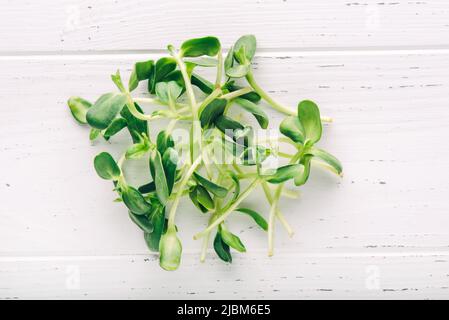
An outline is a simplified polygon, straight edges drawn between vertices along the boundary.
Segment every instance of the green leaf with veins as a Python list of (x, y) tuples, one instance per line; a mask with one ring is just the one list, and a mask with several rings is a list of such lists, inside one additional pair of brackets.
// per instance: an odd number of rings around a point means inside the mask
[(228, 190), (224, 187), (217, 184), (205, 178), (199, 174), (195, 172), (193, 174), (198, 183), (205, 187), (206, 189), (218, 197), (223, 198), (227, 196)]
[(220, 234), (220, 232), (217, 232), (213, 242), (214, 248), (215, 251), (220, 259), (226, 262), (232, 263), (232, 256), (230, 252), (230, 248), (223, 240)]
[(261, 108), (250, 101), (245, 99), (238, 98), (234, 100), (237, 104), (247, 111), (253, 114), (256, 119), (261, 127), (261, 128), (266, 129), (268, 125), (269, 121), (268, 117), (264, 111)]
[(208, 209), (201, 204), (198, 200), (198, 185), (193, 187), (192, 187), (189, 192), (189, 196), (193, 204), (203, 213), (205, 213), (209, 211)]
[(312, 155), (306, 155), (301, 159), (300, 164), (303, 165), (303, 172), (302, 172), (295, 177), (294, 180), (295, 185), (298, 186), (304, 185), (307, 181), (309, 177), (310, 173)]
[(341, 164), (339, 160), (334, 156), (324, 150), (317, 148), (311, 148), (308, 152), (308, 154), (310, 154), (324, 162), (328, 164), (336, 173), (340, 175), (342, 173), (343, 169)]
[(247, 208), (239, 208), (235, 210), (242, 213), (243, 213), (251, 217), (256, 223), (258, 225), (264, 230), (267, 231), (268, 229), (268, 224), (266, 220), (257, 212), (251, 209)]
[(181, 46), (180, 54), (184, 57), (197, 57), (205, 55), (210, 56), (216, 56), (221, 48), (220, 42), (216, 37), (208, 36), (209, 37), (197, 38), (188, 40), (184, 42)]
[(67, 103), (73, 116), (77, 122), (78, 121), (81, 124), (87, 124), (86, 115), (88, 111), (88, 110), (92, 105), (90, 102), (80, 97), (70, 97)]
[(224, 68), (226, 73), (233, 66), (234, 62), (234, 54), (233, 47), (231, 46), (225, 58), (224, 63)]
[(139, 228), (145, 232), (149, 233), (153, 232), (154, 228), (154, 227), (150, 219), (145, 215), (137, 215), (129, 211), (129, 214), (130, 218)]
[(290, 164), (288, 165), (282, 166), (276, 169), (275, 173), (266, 177), (266, 181), (273, 184), (278, 184), (294, 178), (302, 174), (304, 170), (304, 166), (301, 164)]
[(196, 198), (199, 204), (200, 204), (205, 208), (209, 210), (213, 210), (215, 207), (214, 202), (207, 189), (201, 185), (197, 185), (195, 189), (196, 194)]
[(243, 56), (241, 55), (235, 54), (242, 50), (244, 51), (244, 56), (249, 63), (250, 62), (251, 62), (255, 54), (257, 45), (255, 36), (253, 35), (244, 35), (238, 39), (234, 46), (234, 55), (236, 59), (240, 63), (244, 63), (242, 62)]
[(171, 81), (167, 82), (160, 82), (156, 84), (156, 94), (160, 101), (164, 102), (165, 103), (175, 103), (178, 98), (181, 94), (183, 89), (176, 81)]
[(144, 236), (145, 241), (148, 247), (151, 251), (158, 252), (159, 248), (160, 239), (164, 230), (166, 226), (165, 211), (165, 207), (161, 205), (157, 200), (152, 203), (152, 208), (151, 212), (149, 216), (151, 222), (153, 226), (153, 231), (150, 233), (145, 233)]
[(176, 176), (176, 170), (179, 159), (177, 151), (173, 148), (172, 147), (168, 147), (165, 151), (162, 156), (162, 163), (164, 170), (166, 178), (169, 194), (171, 194), (175, 182)]
[(155, 65), (153, 60), (147, 60), (149, 61), (137, 62), (135, 64), (129, 80), (128, 87), (130, 92), (136, 89), (138, 85), (139, 82), (145, 80), (152, 78), (154, 74)]
[(222, 223), (219, 227), (219, 231), (223, 241), (225, 243), (229, 246), (236, 250), (240, 252), (246, 252), (246, 248), (245, 247), (238, 236), (235, 235), (229, 231), (227, 229)]
[(157, 140), (156, 139), (157, 148), (162, 156), (167, 149), (167, 148), (174, 147), (174, 141), (171, 135), (169, 134), (164, 130), (158, 133)]
[(147, 202), (139, 191), (133, 187), (127, 185), (122, 191), (122, 199), (123, 201), (130, 211), (137, 215), (144, 215), (149, 214), (152, 208), (151, 204)]
[(104, 136), (105, 140), (108, 140), (113, 136), (119, 132), (124, 128), (127, 127), (127, 121), (123, 118), (117, 118), (113, 120), (113, 121), (105, 131), (103, 135), (103, 138)]
[(97, 173), (101, 178), (108, 180), (118, 180), (121, 174), (121, 171), (117, 164), (113, 158), (108, 152), (103, 152), (99, 154), (94, 158), (94, 166)]
[(92, 142), (93, 141), (96, 139), (97, 139), (101, 132), (101, 130), (95, 128), (91, 128), (89, 136), (89, 138)]
[(319, 109), (315, 103), (309, 100), (303, 100), (298, 105), (298, 117), (304, 129), (305, 137), (309, 140), (315, 143), (320, 140), (322, 132), (322, 126)]
[(250, 65), (248, 64), (245, 64), (241, 65), (236, 65), (226, 70), (226, 75), (232, 78), (241, 78), (246, 76), (250, 69)]
[(155, 88), (156, 84), (163, 80), (166, 76), (175, 70), (177, 65), (175, 60), (171, 57), (165, 57), (158, 59), (158, 60), (155, 65), (154, 70), (153, 76), (149, 78), (148, 87), (149, 92), (154, 94), (155, 92)]
[(201, 127), (205, 128), (211, 126), (209, 125), (214, 123), (215, 119), (222, 115), (226, 107), (227, 103), (228, 102), (224, 99), (215, 99), (206, 106), (202, 111), (200, 115), (200, 117)]
[(280, 127), (280, 132), (284, 135), (289, 138), (294, 142), (303, 144), (305, 141), (305, 131), (302, 125), (297, 116), (288, 116), (281, 122)]
[(187, 63), (190, 63), (196, 66), (205, 67), (216, 67), (218, 63), (218, 61), (217, 59), (206, 56), (205, 56), (194, 59), (187, 59), (183, 60)]
[(93, 127), (99, 129), (106, 129), (111, 123), (122, 109), (126, 103), (127, 99), (126, 95), (119, 93), (108, 93), (101, 96), (88, 111), (86, 115), (86, 119), (89, 124)]
[(152, 150), (150, 157), (150, 168), (154, 168), (151, 171), (153, 180), (155, 183), (157, 196), (162, 205), (166, 205), (169, 197), (169, 190), (164, 169), (162, 162), (161, 155), (158, 150)]

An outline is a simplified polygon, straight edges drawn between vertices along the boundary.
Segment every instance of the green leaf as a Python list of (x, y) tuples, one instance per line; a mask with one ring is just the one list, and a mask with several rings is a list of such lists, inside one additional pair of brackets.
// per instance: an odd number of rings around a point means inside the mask
[(148, 86), (149, 92), (154, 94), (155, 92), (155, 88), (156, 84), (163, 80), (166, 76), (175, 70), (177, 65), (175, 60), (173, 58), (169, 57), (164, 57), (157, 60), (155, 67), (155, 70), (153, 75), (154, 76), (149, 78)]
[(245, 99), (238, 98), (234, 100), (240, 106), (247, 111), (253, 114), (256, 119), (261, 127), (261, 128), (266, 129), (268, 125), (269, 121), (268, 117), (264, 111), (261, 108), (250, 101)]
[(181, 56), (186, 57), (196, 57), (205, 55), (210, 56), (214, 56), (218, 54), (218, 52), (221, 48), (220, 42), (216, 37), (208, 36), (209, 37), (197, 38), (188, 40), (184, 42), (181, 46)]
[(237, 211), (246, 214), (252, 218), (256, 223), (258, 225), (264, 230), (267, 231), (268, 229), (268, 224), (267, 222), (260, 214), (253, 210), (248, 208), (239, 208), (235, 210)]
[(169, 134), (164, 130), (160, 132), (159, 133), (156, 141), (158, 152), (159, 150), (160, 154), (164, 154), (164, 153), (168, 148), (173, 147), (174, 147), (174, 142), (172, 136)]
[(238, 53), (236, 56), (236, 52), (237, 53), (243, 49), (245, 53), (245, 57), (248, 62), (250, 62), (253, 58), (255, 54), (257, 45), (256, 43), (256, 39), (254, 35), (244, 35), (238, 39), (234, 46), (234, 55), (239, 62), (243, 64), (242, 57), (238, 57)]
[(191, 83), (196, 86), (203, 92), (207, 94), (210, 94), (214, 89), (214, 84), (211, 83), (211, 82), (197, 74), (193, 73), (191, 76)]
[(246, 252), (246, 249), (239, 237), (233, 234), (225, 228), (223, 224), (219, 224), (219, 231), (223, 241), (225, 243), (229, 246), (240, 252)]
[(294, 142), (303, 144), (305, 141), (305, 132), (303, 127), (301, 123), (298, 118), (299, 117), (293, 116), (288, 116), (281, 122), (280, 127), (280, 132), (284, 135), (289, 138)]
[(207, 105), (201, 113), (200, 116), (201, 127), (205, 128), (209, 126), (210, 124), (214, 123), (215, 119), (222, 115), (226, 107), (227, 103), (226, 99), (215, 99)]
[(142, 230), (147, 233), (149, 233), (153, 232), (154, 228), (153, 224), (152, 224), (150, 219), (147, 216), (143, 215), (137, 215), (129, 211), (129, 215), (132, 221)]
[(275, 173), (267, 177), (266, 179), (269, 183), (278, 184), (294, 178), (297, 176), (302, 174), (304, 170), (304, 166), (301, 164), (290, 164), (277, 168), (275, 172)]
[(164, 270), (171, 271), (175, 270), (179, 267), (181, 259), (182, 250), (182, 246), (181, 242), (177, 236), (175, 227), (169, 227), (166, 233), (161, 237), (159, 246), (160, 258), (159, 256), (160, 265)]
[(321, 121), (319, 108), (317, 106), (314, 102), (307, 100), (303, 100), (298, 105), (298, 117), (304, 129), (305, 134), (306, 138), (314, 143), (320, 140), (322, 132), (322, 125)]
[[(143, 134), (147, 134), (148, 129), (148, 125), (147, 121), (143, 120), (141, 120), (133, 116), (129, 110), (128, 106), (125, 105), (122, 110), (120, 114), (127, 122), (128, 131), (129, 131), (131, 136), (134, 143), (136, 143), (140, 142), (141, 137)], [(142, 113), (143, 112), (139, 105), (135, 102), (135, 106), (138, 111)]]
[[(241, 99), (245, 99), (250, 101), (254, 103), (258, 103), (261, 99), (261, 96), (256, 92), (254, 91), (252, 91), (250, 92), (240, 96)], [(231, 92), (239, 90), (243, 88), (243, 87), (234, 84), (236, 83), (233, 80), (228, 82), (224, 85), (224, 88), (228, 89)]]
[(232, 138), (234, 137), (234, 130), (243, 130), (244, 126), (237, 121), (236, 121), (229, 117), (224, 115), (220, 115), (222, 116), (217, 117), (215, 121), (215, 124), (219, 130), (226, 134)]
[(150, 157), (150, 168), (154, 168), (151, 171), (153, 180), (155, 183), (156, 189), (156, 193), (160, 202), (164, 205), (167, 203), (169, 195), (169, 191), (167, 182), (164, 169), (162, 163), (161, 155), (158, 150), (152, 150)]
[(89, 139), (92, 141), (96, 139), (97, 139), (101, 132), (102, 131), (94, 128), (91, 128), (89, 136)]
[(156, 202), (152, 203), (152, 208), (153, 208), (149, 217), (151, 222), (153, 226), (153, 231), (150, 233), (145, 233), (144, 236), (145, 241), (148, 247), (151, 251), (158, 252), (159, 250), (159, 245), (161, 237), (166, 225), (165, 212), (165, 207), (161, 205), (157, 200)]
[(197, 181), (209, 191), (218, 197), (223, 198), (227, 196), (228, 191), (225, 187), (218, 185), (211, 181), (205, 178), (199, 174), (195, 172), (194, 171), (194, 175)]
[(119, 132), (124, 128), (127, 126), (127, 122), (125, 119), (121, 118), (117, 118), (113, 120), (113, 121), (106, 130), (103, 135), (106, 140), (108, 140), (113, 136)]
[(143, 194), (147, 194), (155, 191), (156, 189), (154, 181), (151, 182), (146, 184), (139, 187), (138, 190), (139, 192)]
[(175, 81), (171, 81), (167, 82), (160, 82), (156, 84), (156, 94), (160, 101), (167, 103), (175, 102), (182, 92), (183, 88)]
[(123, 94), (124, 92), (125, 94), (126, 90), (123, 84), (119, 70), (118, 71), (117, 69), (116, 74), (111, 75), (111, 78), (114, 83)]
[(147, 202), (139, 191), (133, 187), (127, 185), (122, 191), (122, 197), (123, 201), (130, 211), (137, 215), (144, 215), (149, 214), (152, 208), (151, 204)]
[(313, 155), (314, 157), (318, 158), (323, 161), (329, 165), (334, 169), (336, 173), (340, 175), (342, 173), (343, 169), (341, 164), (339, 160), (334, 156), (324, 150), (317, 148), (312, 148), (308, 153)]
[(189, 192), (189, 197), (194, 205), (203, 213), (205, 213), (209, 211), (209, 210), (202, 205), (198, 200), (198, 192), (197, 187), (199, 186), (194, 186)]
[(162, 156), (162, 163), (166, 177), (167, 184), (169, 192), (169, 194), (171, 194), (176, 178), (176, 170), (179, 159), (177, 151), (174, 148), (170, 147), (165, 150), (165, 151)]
[(101, 178), (108, 180), (116, 180), (120, 177), (121, 173), (120, 169), (117, 164), (113, 158), (110, 154), (106, 152), (102, 152), (95, 157), (94, 162), (94, 166), (97, 173)]
[(226, 75), (232, 78), (241, 78), (246, 76), (250, 69), (250, 65), (248, 64), (239, 64), (241, 65), (236, 65), (226, 70)]
[(306, 155), (301, 159), (300, 164), (304, 165), (303, 166), (303, 171), (294, 178), (294, 182), (296, 186), (300, 186), (305, 184), (306, 183), (308, 179), (310, 174), (310, 170), (311, 166), (310, 167), (312, 156), (310, 155)]
[(139, 82), (148, 79), (153, 78), (154, 74), (155, 65), (153, 60), (149, 60), (147, 61), (139, 62), (135, 63), (134, 67), (129, 80), (128, 87), (130, 92), (137, 88)]
[(184, 80), (182, 74), (180, 70), (174, 70), (161, 80), (161, 81), (166, 82), (173, 81), (177, 83), (182, 89), (183, 93), (185, 90), (185, 85)]
[(215, 208), (214, 202), (206, 188), (200, 185), (198, 185), (194, 188), (196, 193), (196, 198), (199, 204), (200, 204), (205, 208), (211, 210)]
[(208, 57), (206, 56), (205, 58), (204, 56), (199, 58), (193, 59), (187, 59), (183, 60), (187, 63), (190, 63), (196, 66), (205, 67), (216, 67), (218, 63), (218, 60), (214, 58)]
[(119, 112), (121, 111), (127, 100), (127, 98), (124, 94), (120, 93), (109, 93), (102, 95), (88, 111), (86, 115), (86, 119), (89, 124), (93, 127), (99, 129), (106, 129), (111, 123)]
[(87, 124), (86, 115), (88, 111), (88, 110), (92, 105), (90, 102), (80, 97), (70, 97), (67, 103), (73, 116), (75, 120), (82, 124)]
[(219, 232), (217, 232), (217, 233), (214, 240), (214, 249), (220, 259), (226, 262), (232, 263), (232, 256), (230, 252), (230, 247), (223, 241), (221, 236)]
[(234, 54), (233, 47), (231, 46), (225, 58), (224, 63), (224, 68), (226, 73), (231, 68), (232, 68), (234, 61)]
[(142, 135), (140, 142), (134, 144), (128, 148), (125, 154), (126, 159), (139, 159), (143, 157), (150, 149), (150, 143), (146, 135)]

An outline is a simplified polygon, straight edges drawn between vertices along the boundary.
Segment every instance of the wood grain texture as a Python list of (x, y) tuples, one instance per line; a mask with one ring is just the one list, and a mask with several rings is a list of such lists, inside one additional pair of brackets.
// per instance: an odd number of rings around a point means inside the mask
[(207, 33), (220, 37), (225, 47), (229, 47), (240, 35), (248, 33), (256, 34), (261, 48), (270, 49), (350, 48), (383, 47), (389, 46), (422, 47), (449, 46), (449, 3), (445, 0), (411, 1), (407, 0), (389, 1), (367, 0), (362, 2), (346, 0), (327, 0), (303, 1), (281, 0), (217, 1), (212, 3), (208, 0), (178, 1), (174, 0), (158, 1), (128, 0), (75, 1), (71, 0), (20, 1), (2, 0), (0, 15), (1, 42), (0, 53), (9, 54), (28, 52), (93, 51), (109, 51), (156, 50), (165, 49), (169, 41), (177, 45), (186, 39)]
[[(302, 98), (315, 98), (325, 114), (334, 117), (335, 123), (326, 127), (321, 145), (339, 157), (345, 166), (345, 177), (341, 180), (316, 167), (299, 200), (286, 200), (281, 207), (297, 232), (290, 240), (278, 225), (275, 257), (266, 258), (266, 237), (244, 217), (233, 216), (230, 226), (248, 246), (249, 254), (237, 255), (233, 266), (222, 265), (211, 252), (206, 265), (200, 265), (197, 258), (200, 244), (191, 238), (207, 221), (188, 204), (182, 205), (178, 223), (185, 250), (183, 266), (176, 274), (159, 271), (155, 256), (148, 253), (139, 230), (130, 222), (122, 205), (112, 202), (114, 196), (110, 184), (97, 178), (91, 163), (94, 155), (106, 149), (118, 156), (129, 141), (124, 133), (108, 143), (101, 142), (91, 146), (87, 139), (88, 131), (73, 121), (65, 104), (68, 96), (76, 94), (92, 100), (102, 93), (114, 89), (107, 75), (119, 68), (128, 76), (133, 62), (156, 55), (25, 56), (0, 58), (0, 95), (3, 101), (0, 134), (1, 165), (4, 169), (0, 178), (0, 281), (2, 298), (52, 297), (71, 298), (208, 298), (398, 298), (432, 298), (447, 297), (448, 278), (447, 272), (449, 205), (445, 198), (449, 187), (449, 174), (446, 169), (449, 150), (446, 139), (448, 133), (449, 51), (437, 50), (432, 52), (308, 53), (282, 52), (258, 55), (254, 64), (256, 77), (273, 96), (292, 105)], [(137, 169), (126, 171), (137, 182), (145, 181), (146, 163), (136, 163)], [(66, 289), (72, 272), (80, 272), (80, 289)], [(248, 199), (247, 204), (267, 213), (267, 206), (258, 200), (260, 193)], [(204, 280), (199, 284), (189, 276), (204, 267)], [(372, 290), (367, 284), (374, 269), (379, 285)], [(274, 128), (281, 118), (279, 114), (269, 112)], [(145, 94), (142, 85), (138, 94)]]

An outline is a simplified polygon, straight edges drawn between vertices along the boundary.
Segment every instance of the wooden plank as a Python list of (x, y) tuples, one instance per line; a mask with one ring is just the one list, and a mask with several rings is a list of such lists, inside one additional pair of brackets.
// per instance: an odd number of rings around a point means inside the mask
[[(446, 169), (449, 152), (447, 143), (449, 54), (443, 51), (430, 54), (413, 53), (380, 55), (376, 53), (363, 55), (305, 55), (280, 53), (276, 56), (258, 56), (255, 62), (255, 73), (261, 84), (277, 98), (291, 104), (303, 98), (313, 98), (319, 103), (323, 112), (335, 118), (335, 123), (326, 127), (321, 145), (339, 157), (345, 166), (345, 177), (341, 180), (316, 167), (309, 183), (302, 191), (301, 199), (284, 201), (282, 208), (298, 233), (292, 240), (279, 228), (276, 239), (276, 252), (309, 253), (370, 252), (377, 249), (382, 252), (446, 250), (449, 244), (447, 226), (449, 222), (447, 195), (449, 174)], [(3, 172), (0, 178), (0, 239), (2, 256), (101, 255), (141, 254), (147, 253), (141, 234), (129, 220), (123, 205), (112, 202), (114, 196), (110, 184), (97, 178), (92, 166), (92, 156), (107, 149), (117, 156), (129, 142), (124, 134), (108, 143), (101, 142), (91, 146), (87, 138), (88, 131), (80, 127), (72, 120), (65, 103), (68, 96), (77, 94), (92, 99), (104, 92), (115, 90), (107, 75), (120, 68), (126, 76), (133, 61), (145, 59), (148, 55), (101, 55), (84, 57), (75, 55), (67, 57), (1, 57), (0, 92), (2, 99), (2, 116), (0, 120), (0, 144)], [(178, 223), (186, 252), (199, 252), (200, 243), (192, 240), (192, 234), (202, 228), (207, 220), (188, 205), (182, 205)], [(245, 217), (234, 217), (230, 227), (241, 236), (250, 252), (265, 252), (266, 236), (254, 227)], [(135, 169), (126, 173), (142, 183), (147, 177), (146, 163), (142, 163)], [(246, 203), (267, 213), (267, 208), (255, 194)], [(270, 112), (273, 127), (280, 119), (280, 115)]]
[(268, 49), (352, 48), (417, 47), (440, 47), (449, 45), (449, 3), (445, 0), (383, 2), (375, 0), (359, 2), (344, 0), (289, 1), (285, 0), (255, 0), (245, 1), (231, 0), (212, 3), (206, 0), (178, 1), (174, 0), (160, 1), (145, 1), (131, 0), (74, 1), (70, 0), (56, 1), (49, 0), (37, 1), (5, 1), (0, 12), (0, 54), (35, 52), (92, 51), (164, 50), (169, 42), (177, 45), (189, 38), (209, 34), (219, 36), (225, 47), (229, 47), (241, 34), (256, 33), (261, 48)]
[[(0, 299), (175, 299), (367, 299), (445, 299), (449, 297), (448, 254), (435, 252), (426, 254), (370, 255), (356, 255), (344, 254), (332, 256), (302, 255), (295, 253), (281, 254), (263, 263), (259, 263), (267, 257), (249, 252), (246, 258), (236, 257), (232, 265), (225, 265), (216, 259), (205, 264), (200, 264), (196, 258), (190, 255), (185, 255), (181, 268), (175, 272), (167, 272), (158, 268), (156, 257), (144, 255), (105, 257), (63, 257), (58, 259), (43, 257), (6, 260), (0, 258)], [(201, 281), (193, 275), (201, 271)]]

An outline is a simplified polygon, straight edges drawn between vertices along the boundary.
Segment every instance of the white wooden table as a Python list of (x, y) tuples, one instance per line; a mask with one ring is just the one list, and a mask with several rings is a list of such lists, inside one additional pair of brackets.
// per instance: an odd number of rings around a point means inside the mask
[[(449, 298), (449, 2), (445, 0), (408, 1), (290, 0), (218, 1), (213, 4), (208, 0), (174, 1), (122, 1), (0, 0), (0, 299), (33, 298), (188, 298), (258, 298)], [(134, 61), (160, 56), (168, 42), (178, 45), (185, 39), (211, 34), (220, 37), (225, 48), (246, 32), (256, 34), (259, 45), (255, 73), (260, 82), (278, 99), (293, 105), (301, 99), (310, 98), (319, 104), (323, 113), (334, 118), (335, 122), (326, 128), (321, 145), (339, 157), (345, 166), (345, 176), (341, 181), (316, 167), (300, 199), (286, 201), (282, 207), (297, 232), (292, 240), (278, 227), (275, 256), (267, 258), (265, 236), (245, 218), (234, 218), (233, 226), (248, 247), (247, 254), (235, 254), (233, 265), (224, 265), (210, 252), (206, 264), (199, 263), (200, 242), (192, 241), (191, 235), (202, 228), (206, 220), (186, 204), (179, 216), (180, 235), (184, 243), (183, 264), (177, 272), (164, 272), (159, 268), (156, 255), (148, 253), (140, 231), (129, 220), (123, 205), (114, 203), (110, 184), (97, 178), (92, 165), (92, 156), (105, 149), (117, 155), (128, 141), (124, 133), (109, 143), (89, 144), (87, 130), (74, 123), (66, 106), (66, 99), (73, 94), (92, 99), (114, 88), (108, 76), (118, 68), (127, 76)], [(255, 194), (247, 203), (265, 210)]]

